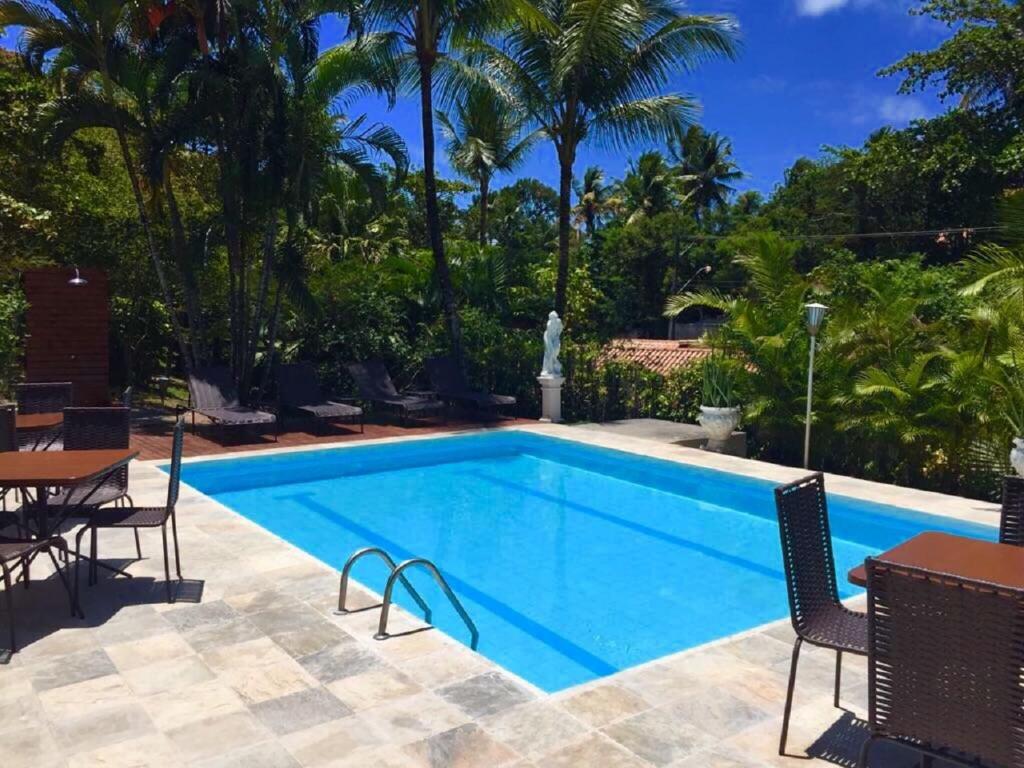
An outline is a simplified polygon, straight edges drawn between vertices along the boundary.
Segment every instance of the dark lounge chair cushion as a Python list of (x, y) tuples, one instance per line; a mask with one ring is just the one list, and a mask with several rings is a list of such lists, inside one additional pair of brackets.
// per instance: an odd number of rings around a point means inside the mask
[(356, 385), (361, 397), (372, 402), (386, 405), (409, 412), (417, 412), (436, 411), (442, 409), (444, 404), (440, 400), (414, 395), (400, 394), (394, 386), (385, 366), (378, 360), (364, 363), (351, 363), (346, 366)]
[(318, 418), (355, 418), (361, 416), (363, 412), (359, 407), (332, 401), (326, 401), (320, 404), (295, 406), (296, 410), (302, 411)]
[(273, 414), (239, 406), (220, 408), (196, 408), (197, 411), (216, 423), (233, 424), (259, 424), (272, 423), (277, 419)]
[(318, 418), (355, 418), (362, 415), (362, 409), (354, 405), (338, 402), (325, 396), (319, 384), (315, 370), (310, 363), (297, 363), (279, 366), (278, 379), (279, 394), (282, 406), (289, 409), (300, 411)]
[(273, 414), (246, 407), (241, 405), (228, 368), (224, 366), (210, 366), (196, 371), (189, 379), (189, 386), (194, 410), (202, 414), (215, 423), (230, 425), (266, 424), (275, 422), (276, 418)]
[(451, 357), (439, 357), (426, 360), (426, 367), (433, 387), (442, 398), (467, 403), (482, 408), (498, 408), (516, 406), (517, 400), (514, 396), (492, 394), (472, 389), (459, 366)]

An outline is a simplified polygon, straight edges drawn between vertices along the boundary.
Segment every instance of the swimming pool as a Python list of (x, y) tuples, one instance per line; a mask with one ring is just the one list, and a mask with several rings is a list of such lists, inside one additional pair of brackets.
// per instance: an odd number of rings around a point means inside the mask
[[(186, 463), (182, 480), (339, 570), (353, 550), (368, 546), (382, 547), (398, 559), (425, 557), (436, 562), (480, 629), (479, 652), (550, 693), (789, 615), (771, 482), (515, 430), (490, 433)], [(842, 596), (857, 592), (841, 575), (865, 558), (928, 528), (994, 539), (992, 528), (831, 495), (830, 512)], [(434, 624), (468, 645), (469, 632), (426, 574), (411, 572), (410, 579), (434, 609)], [(366, 559), (356, 566), (352, 577), (380, 592), (388, 574), (382, 563)], [(397, 603), (417, 614), (416, 604), (399, 586), (395, 591)]]

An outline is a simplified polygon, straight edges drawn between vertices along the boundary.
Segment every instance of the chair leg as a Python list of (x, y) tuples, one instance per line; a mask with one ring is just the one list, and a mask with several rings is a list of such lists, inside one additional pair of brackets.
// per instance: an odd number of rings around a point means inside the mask
[(71, 587), (57, 559), (54, 555), (51, 547), (46, 550), (54, 566), (56, 572), (68, 596), (72, 618), (76, 617), (78, 613), (77, 606), (72, 591)]
[(170, 519), (172, 531), (173, 546), (175, 558), (175, 564), (176, 572), (179, 582), (183, 579), (180, 566), (180, 554), (177, 530), (176, 527), (176, 515), (172, 512)]
[[(80, 606), (80, 573), (82, 564), (80, 556), (82, 539), (85, 534), (91, 527), (87, 525), (82, 527), (76, 535), (75, 540), (75, 561), (74, 594), (73, 601), (76, 606)], [(92, 561), (87, 564), (89, 578), (91, 584)]]
[(170, 578), (169, 558), (167, 536), (166, 521), (161, 527), (163, 552), (165, 571), (165, 581), (168, 603), (174, 603), (172, 594)]
[(794, 645), (791, 660), (791, 666), (781, 732), (779, 748), (779, 754), (785, 756), (785, 751), (796, 678), (797, 669), (800, 651), (802, 646), (802, 638), (798, 637)]
[(15, 619), (14, 614), (14, 608), (12, 586), (9, 568), (5, 562), (0, 562), (0, 570), (2, 570), (2, 576), (5, 592), (10, 626), (9, 630), (10, 638), (10, 654), (13, 655), (16, 651)]
[(141, 560), (142, 558), (139, 530), (138, 528), (133, 528), (135, 542), (137, 553), (137, 558)]
[(24, 589), (28, 590), (30, 586), (30, 572), (31, 558), (27, 556), (22, 558), (21, 563)]
[(877, 740), (876, 736), (873, 735), (866, 739), (861, 748), (857, 764), (857, 768), (867, 768), (868, 764), (869, 753), (871, 748)]
[(834, 702), (834, 707), (839, 709), (840, 705), (841, 670), (842, 666), (842, 651), (837, 651), (835, 675)]
[(90, 569), (89, 582), (90, 586), (98, 584), (98, 567), (97, 563), (98, 553), (98, 532), (96, 526), (90, 526)]

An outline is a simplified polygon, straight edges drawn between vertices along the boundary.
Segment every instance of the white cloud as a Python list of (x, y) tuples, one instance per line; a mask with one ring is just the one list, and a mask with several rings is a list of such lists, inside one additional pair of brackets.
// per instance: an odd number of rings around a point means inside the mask
[(820, 16), (832, 11), (842, 8), (849, 4), (849, 0), (796, 0), (797, 10), (800, 15), (811, 16)]
[(912, 97), (888, 96), (882, 100), (879, 106), (879, 116), (888, 123), (898, 125), (905, 125), (915, 120), (928, 117), (929, 111), (925, 104), (919, 99)]

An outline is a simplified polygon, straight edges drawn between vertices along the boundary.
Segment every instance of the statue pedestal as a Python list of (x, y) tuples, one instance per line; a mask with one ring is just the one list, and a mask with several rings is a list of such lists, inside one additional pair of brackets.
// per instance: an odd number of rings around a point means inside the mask
[(563, 376), (542, 375), (537, 378), (542, 390), (542, 411), (540, 421), (544, 423), (558, 423), (562, 422), (561, 409), (562, 386), (565, 380)]

